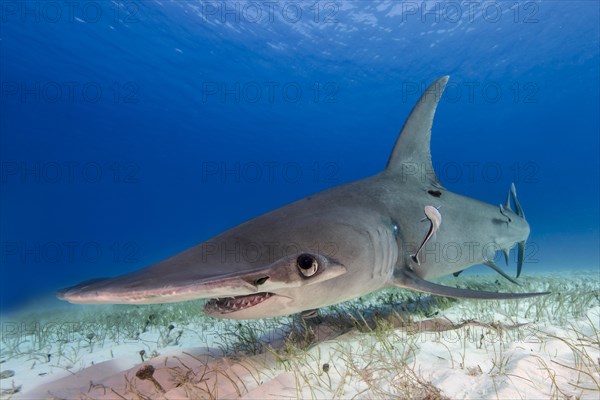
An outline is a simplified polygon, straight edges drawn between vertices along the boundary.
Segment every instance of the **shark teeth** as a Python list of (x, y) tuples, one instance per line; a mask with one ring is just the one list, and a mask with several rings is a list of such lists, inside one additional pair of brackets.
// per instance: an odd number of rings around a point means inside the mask
[(212, 299), (206, 303), (204, 309), (206, 313), (213, 313), (215, 312), (223, 314), (239, 311), (259, 304), (271, 297), (273, 293), (264, 292), (266, 293), (260, 293), (243, 296), (222, 298)]

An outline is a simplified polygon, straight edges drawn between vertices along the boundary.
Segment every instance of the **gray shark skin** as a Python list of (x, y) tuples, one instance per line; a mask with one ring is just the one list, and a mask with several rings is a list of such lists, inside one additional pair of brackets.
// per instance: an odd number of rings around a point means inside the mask
[[(73, 303), (145, 304), (177, 302), (205, 298), (211, 299), (203, 309), (209, 316), (236, 319), (251, 319), (287, 315), (339, 303), (390, 286), (400, 287), (448, 297), (484, 299), (515, 299), (540, 295), (547, 293), (500, 293), (455, 288), (432, 283), (430, 279), (458, 272), (476, 264), (495, 265), (491, 260), (497, 251), (507, 252), (518, 243), (518, 274), (523, 264), (525, 242), (531, 232), (513, 186), (505, 204), (498, 207), (447, 191), (435, 175), (430, 156), (430, 137), (434, 114), (447, 81), (446, 75), (434, 82), (423, 94), (411, 112), (399, 136), (385, 169), (374, 176), (332, 188), (294, 202), (248, 221), (170, 258), (135, 272), (116, 277), (87, 281), (59, 292), (58, 297)], [(418, 264), (412, 257), (429, 231), (422, 212), (426, 206), (436, 207), (443, 218), (435, 233), (421, 250)], [(513, 212), (510, 206), (511, 197), (517, 211)]]

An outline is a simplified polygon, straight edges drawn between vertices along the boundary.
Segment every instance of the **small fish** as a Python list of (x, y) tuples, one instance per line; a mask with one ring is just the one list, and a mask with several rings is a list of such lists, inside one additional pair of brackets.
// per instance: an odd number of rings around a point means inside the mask
[(442, 219), (441, 215), (439, 211), (436, 207), (428, 205), (424, 207), (424, 212), (427, 217), (421, 220), (422, 221), (428, 219), (430, 222), (430, 227), (421, 244), (415, 254), (411, 256), (414, 262), (415, 262), (420, 266), (420, 262), (418, 258), (419, 253), (426, 244), (435, 234), (441, 225)]

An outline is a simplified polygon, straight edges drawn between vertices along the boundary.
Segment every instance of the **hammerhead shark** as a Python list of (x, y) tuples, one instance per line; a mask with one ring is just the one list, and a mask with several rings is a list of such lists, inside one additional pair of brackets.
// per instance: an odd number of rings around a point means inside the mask
[[(543, 293), (504, 293), (492, 291), (479, 291), (442, 285), (429, 280), (458, 272), (478, 264), (485, 264), (509, 277), (492, 262), (497, 250), (506, 254), (518, 243), (518, 259), (517, 278), (521, 271), (526, 243), (530, 231), (513, 184), (504, 205), (495, 206), (450, 192), (443, 187), (433, 169), (430, 151), (431, 130), (435, 112), (449, 77), (445, 75), (430, 85), (413, 108), (401, 131), (384, 170), (373, 176), (325, 190), (259, 216), (169, 258), (137, 271), (112, 278), (94, 279), (60, 291), (58, 297), (73, 303), (148, 304), (207, 299), (204, 312), (213, 318), (252, 319), (306, 312), (349, 300), (386, 287), (401, 287), (445, 297), (484, 299), (516, 299), (547, 294)], [(423, 212), (430, 223), (429, 230), (423, 223)], [(512, 198), (516, 212), (509, 206)]]

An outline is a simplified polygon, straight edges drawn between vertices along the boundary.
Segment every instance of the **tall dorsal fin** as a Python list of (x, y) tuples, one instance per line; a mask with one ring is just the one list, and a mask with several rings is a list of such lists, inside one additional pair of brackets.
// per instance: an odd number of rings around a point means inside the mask
[(439, 180), (434, 172), (431, 158), (430, 147), (431, 130), (434, 116), (436, 109), (449, 78), (449, 76), (443, 76), (432, 83), (422, 95), (412, 110), (402, 129), (386, 166), (386, 170), (405, 175), (404, 177), (413, 176), (441, 187)]

